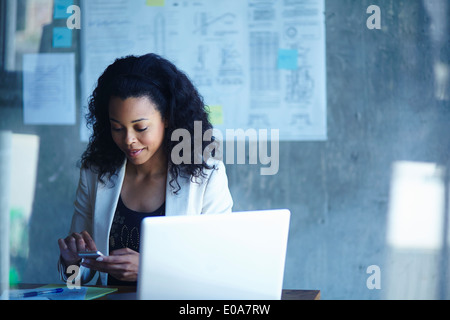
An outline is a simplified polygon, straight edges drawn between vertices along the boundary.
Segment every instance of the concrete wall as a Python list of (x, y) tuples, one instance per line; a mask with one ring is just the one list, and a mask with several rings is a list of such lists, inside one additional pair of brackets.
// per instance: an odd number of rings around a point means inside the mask
[[(436, 167), (437, 177), (447, 194), (447, 169), (449, 161), (450, 125), (449, 82), (435, 80), (438, 73), (445, 75), (450, 65), (449, 41), (448, 30), (448, 18), (439, 19), (439, 15), (449, 16), (449, 0), (327, 0), (326, 5), (328, 113), (328, 142), (280, 142), (280, 169), (276, 176), (261, 176), (257, 165), (227, 165), (230, 187), (235, 203), (234, 210), (290, 208), (292, 216), (286, 264), (284, 287), (291, 289), (320, 289), (325, 299), (448, 298), (447, 257), (447, 197), (442, 198), (442, 216), (436, 232), (443, 237), (437, 246), (397, 246), (388, 240), (392, 228), (394, 165), (403, 160), (416, 164), (428, 163)], [(55, 264), (58, 254), (57, 238), (65, 236), (69, 228), (78, 176), (77, 162), (85, 146), (79, 139), (78, 126), (23, 126), (20, 74), (8, 73), (0, 81), (0, 129), (39, 135), (40, 139), (39, 166), (34, 205), (28, 228), (29, 255), (26, 260), (18, 262), (21, 281), (37, 283), (58, 281)], [(373, 3), (381, 8), (381, 30), (368, 30), (366, 8)], [(381, 289), (369, 290), (367, 268), (373, 265), (379, 266)], [(421, 216), (425, 222), (435, 216), (423, 209)], [(437, 4), (438, 10), (434, 11), (430, 3)], [(421, 233), (417, 227), (412, 232)], [(412, 192), (412, 200), (418, 197)]]
[[(387, 243), (388, 222), (393, 176), (393, 165), (399, 161), (424, 162), (448, 167), (449, 153), (449, 81), (445, 87), (446, 100), (439, 96), (435, 76), (435, 66), (438, 60), (450, 64), (448, 32), (442, 32), (443, 41), (439, 43), (430, 37), (431, 29), (448, 30), (448, 24), (439, 26), (422, 1), (376, 1), (330, 0), (326, 2), (328, 115), (328, 142), (280, 143), (280, 170), (276, 177), (261, 177), (256, 168), (234, 166), (229, 168), (230, 182), (237, 209), (247, 209), (288, 207), (292, 212), (292, 217), (285, 276), (285, 288), (321, 289), (323, 299), (447, 298), (447, 274), (440, 272), (447, 267), (444, 251), (426, 252), (412, 248), (402, 250), (393, 248)], [(370, 30), (366, 27), (367, 7), (376, 3), (381, 9), (382, 30)], [(367, 268), (372, 265), (379, 265), (381, 289), (369, 290), (366, 284), (368, 277)], [(449, 1), (433, 1), (448, 18)], [(425, 221), (429, 212), (423, 212)]]

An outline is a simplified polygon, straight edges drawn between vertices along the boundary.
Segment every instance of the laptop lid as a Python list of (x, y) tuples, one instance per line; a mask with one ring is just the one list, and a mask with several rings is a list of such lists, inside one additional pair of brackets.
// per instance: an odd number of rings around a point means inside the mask
[(140, 265), (137, 293), (138, 299), (173, 300), (221, 300), (225, 299), (240, 300), (277, 300), (281, 298), (290, 216), (289, 209), (240, 212), (224, 214), (189, 216), (153, 217), (144, 219), (141, 226)]

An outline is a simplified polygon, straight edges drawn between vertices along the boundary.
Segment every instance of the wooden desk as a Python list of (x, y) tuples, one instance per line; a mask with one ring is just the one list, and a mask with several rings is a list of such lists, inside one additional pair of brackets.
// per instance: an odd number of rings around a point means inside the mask
[[(283, 290), (282, 292), (282, 296), (281, 300), (320, 300), (320, 290)], [(115, 294), (124, 294), (136, 292), (136, 288), (134, 287), (122, 287), (118, 286), (118, 291), (109, 295), (110, 297)], [(108, 296), (101, 298), (104, 299), (108, 299)]]
[[(320, 290), (282, 290), (282, 296), (281, 300), (320, 300)], [(117, 286), (118, 290), (115, 292), (99, 298), (100, 300), (104, 300), (113, 299), (116, 294), (118, 298), (119, 295), (130, 294), (136, 292), (136, 287), (122, 286)], [(16, 288), (17, 289), (32, 289), (40, 287), (46, 284), (26, 284), (22, 283), (14, 286), (12, 289)], [(106, 286), (91, 286), (94, 287), (104, 287), (109, 288)], [(63, 284), (57, 284), (62, 286)]]
[(281, 300), (320, 300), (320, 290), (283, 290), (282, 292), (282, 296)]

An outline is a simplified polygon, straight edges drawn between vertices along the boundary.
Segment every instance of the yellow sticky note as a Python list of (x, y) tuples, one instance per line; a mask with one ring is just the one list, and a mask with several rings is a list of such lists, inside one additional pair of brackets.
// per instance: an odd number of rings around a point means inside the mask
[(213, 106), (209, 106), (209, 119), (212, 125), (222, 125), (224, 121), (223, 120), (223, 109), (221, 105), (215, 105)]
[(146, 0), (146, 5), (149, 6), (164, 6), (165, 4), (165, 0)]

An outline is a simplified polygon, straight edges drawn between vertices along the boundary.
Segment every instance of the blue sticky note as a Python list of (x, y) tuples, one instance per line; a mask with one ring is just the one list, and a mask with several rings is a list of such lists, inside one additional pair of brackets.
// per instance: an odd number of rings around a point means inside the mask
[(56, 48), (68, 48), (72, 47), (72, 30), (66, 27), (54, 27), (53, 30), (53, 47)]
[(70, 17), (71, 15), (71, 13), (67, 13), (67, 8), (72, 5), (73, 5), (73, 0), (55, 0), (54, 3), (54, 19), (66, 19)]
[(293, 49), (279, 49), (278, 54), (278, 68), (281, 69), (296, 70), (298, 67), (298, 51)]

